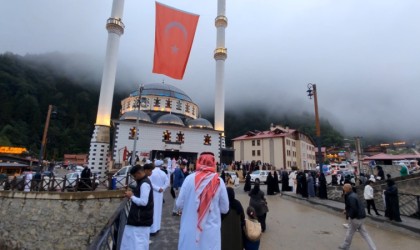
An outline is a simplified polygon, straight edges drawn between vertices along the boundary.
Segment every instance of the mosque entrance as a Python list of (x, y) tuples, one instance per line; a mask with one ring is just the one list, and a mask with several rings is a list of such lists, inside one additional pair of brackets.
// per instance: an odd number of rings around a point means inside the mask
[(163, 150), (165, 151), (159, 150), (152, 150), (151, 160), (152, 159), (156, 159), (158, 155), (162, 154), (163, 158), (171, 157), (169, 158), (173, 159), (174, 158), (178, 160), (179, 158), (185, 159), (190, 163), (195, 163), (197, 159), (198, 155), (198, 153), (196, 152), (185, 152), (177, 150)]

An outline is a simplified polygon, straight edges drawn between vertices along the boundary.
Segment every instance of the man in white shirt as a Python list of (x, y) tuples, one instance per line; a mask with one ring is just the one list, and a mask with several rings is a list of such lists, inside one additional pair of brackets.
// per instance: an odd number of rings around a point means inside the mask
[(160, 169), (163, 163), (164, 162), (159, 159), (155, 161), (155, 167), (152, 172), (152, 175), (149, 177), (152, 184), (153, 191), (154, 205), (154, 209), (153, 224), (151, 228), (150, 232), (152, 236), (156, 235), (159, 231), (161, 227), (162, 210), (163, 204), (163, 196), (164, 192), (169, 185), (169, 179), (165, 172)]
[(176, 201), (176, 205), (182, 212), (178, 245), (178, 249), (198, 250), (202, 249), (211, 250), (221, 250), (221, 213), (226, 214), (229, 210), (229, 201), (226, 188), (224, 183), (216, 171), (216, 162), (212, 153), (202, 153), (197, 162), (197, 171), (187, 176), (183, 183), (179, 196)]

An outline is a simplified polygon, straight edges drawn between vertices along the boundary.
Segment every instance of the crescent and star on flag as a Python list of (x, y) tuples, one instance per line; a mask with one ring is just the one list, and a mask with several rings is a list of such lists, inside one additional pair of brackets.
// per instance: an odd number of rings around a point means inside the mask
[(182, 79), (187, 65), (198, 22), (199, 15), (187, 12), (156, 2), (156, 20), (155, 47), (153, 73), (163, 74), (176, 79)]

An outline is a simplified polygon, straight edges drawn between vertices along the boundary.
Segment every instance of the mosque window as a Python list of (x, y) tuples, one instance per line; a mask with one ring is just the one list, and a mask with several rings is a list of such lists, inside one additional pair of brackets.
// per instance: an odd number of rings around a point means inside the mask
[(188, 113), (190, 112), (190, 106), (187, 102), (185, 109), (185, 112)]
[(257, 156), (261, 156), (261, 151), (259, 150), (257, 150)]
[(160, 101), (162, 101), (158, 98), (155, 98), (154, 101), (154, 107), (160, 107)]
[(208, 134), (204, 136), (204, 145), (211, 145), (211, 136)]
[(195, 107), (193, 105), (192, 110), (192, 115), (195, 115)]
[(252, 140), (252, 146), (255, 146), (255, 140)]
[(176, 104), (176, 109), (178, 110), (182, 110), (182, 103), (179, 99)]
[(184, 132), (183, 134), (180, 130), (178, 134), (177, 132), (177, 142), (182, 144), (183, 142), (184, 144)]
[(163, 132), (163, 137), (162, 135), (163, 140), (161, 141), (166, 142), (172, 141), (171, 140), (171, 132), (167, 130)]
[(165, 103), (165, 108), (172, 108), (172, 101), (169, 99), (167, 99)]
[(261, 142), (260, 144), (260, 140), (257, 140), (257, 146), (260, 146)]
[(143, 98), (145, 97), (141, 98), (141, 107), (144, 108), (148, 108), (150, 106), (149, 99), (147, 98)]
[(252, 150), (252, 156), (255, 156), (255, 150)]

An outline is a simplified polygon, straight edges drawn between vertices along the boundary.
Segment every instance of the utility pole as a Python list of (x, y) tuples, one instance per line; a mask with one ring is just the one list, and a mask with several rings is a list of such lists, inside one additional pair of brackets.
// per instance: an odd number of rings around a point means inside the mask
[(360, 176), (361, 170), (361, 153), (362, 153), (360, 141), (361, 137), (355, 137), (355, 143), (357, 156), (358, 164), (358, 172)]
[(39, 156), (39, 171), (43, 171), (43, 167), (42, 163), (44, 155), (46, 144), (48, 130), (50, 121), (51, 115), (53, 109), (53, 105), (49, 105), (48, 107), (48, 111), (44, 129), (41, 145)]
[(310, 99), (312, 99), (312, 95), (314, 98), (315, 117), (316, 135), (316, 141), (318, 149), (318, 156), (319, 168), (322, 174), (323, 170), (322, 154), (321, 145), (321, 134), (319, 117), (318, 108), (318, 104), (317, 91), (316, 84), (309, 83), (307, 92)]
[(131, 162), (130, 162), (132, 166), (135, 166), (136, 162), (136, 146), (138, 138), (139, 123), (139, 119), (141, 106), (141, 97), (144, 87), (142, 84), (139, 88), (139, 92), (137, 104), (138, 112), (138, 114), (136, 118), (136, 123), (134, 139), (133, 145), (133, 149), (131, 158)]

